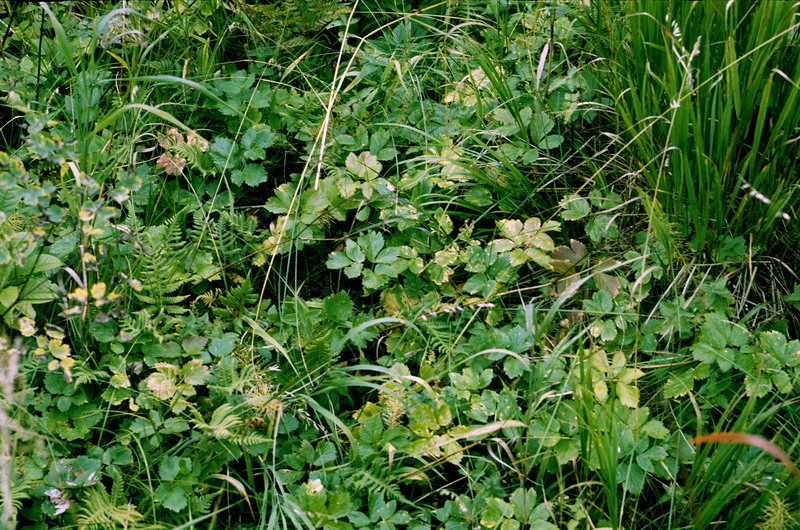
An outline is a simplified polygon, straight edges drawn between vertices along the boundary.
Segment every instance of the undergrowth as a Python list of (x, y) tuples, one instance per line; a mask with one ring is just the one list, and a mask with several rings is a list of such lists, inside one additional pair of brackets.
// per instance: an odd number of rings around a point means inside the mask
[(440, 2), (301, 0), (271, 3), (140, 0), (120, 3), (8, 3), (0, 64), (3, 111), (0, 175), (1, 525), (10, 528), (464, 528), (792, 528), (798, 526), (800, 360), (796, 152), (798, 120), (797, 6), (783, 2), (530, 1)]

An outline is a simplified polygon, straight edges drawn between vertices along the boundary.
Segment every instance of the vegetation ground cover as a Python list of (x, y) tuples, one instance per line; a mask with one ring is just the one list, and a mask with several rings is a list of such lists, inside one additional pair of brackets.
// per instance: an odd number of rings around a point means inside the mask
[(794, 528), (798, 525), (800, 430), (800, 310), (798, 190), (800, 66), (798, 6), (788, 2), (608, 0), (356, 1), (133, 0), (124, 2), (5, 3), (0, 70), (3, 115), (0, 130), (0, 443), (0, 526), (11, 528), (382, 528)]

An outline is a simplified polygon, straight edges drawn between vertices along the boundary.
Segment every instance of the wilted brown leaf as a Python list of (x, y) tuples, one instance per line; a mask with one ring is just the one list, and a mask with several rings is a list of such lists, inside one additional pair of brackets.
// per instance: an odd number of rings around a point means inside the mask
[(167, 175), (172, 175), (183, 174), (183, 170), (186, 164), (186, 160), (177, 155), (171, 155), (167, 153), (163, 153), (159, 158), (157, 162), (157, 168), (164, 169)]

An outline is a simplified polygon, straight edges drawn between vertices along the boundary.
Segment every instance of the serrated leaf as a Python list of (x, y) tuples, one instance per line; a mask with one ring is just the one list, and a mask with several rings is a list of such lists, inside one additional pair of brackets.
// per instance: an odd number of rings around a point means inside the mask
[(262, 165), (253, 163), (248, 163), (244, 168), (235, 170), (231, 172), (231, 180), (233, 184), (238, 185), (246, 184), (250, 186), (256, 186), (267, 181), (268, 176)]
[(235, 348), (235, 336), (225, 336), (225, 337), (213, 339), (209, 347), (209, 352), (213, 355), (217, 357), (229, 355)]
[(611, 295), (611, 297), (616, 297), (619, 291), (620, 283), (618, 279), (606, 273), (596, 273), (593, 278), (598, 289)]
[(560, 147), (564, 140), (563, 136), (559, 135), (547, 135), (544, 139), (537, 144), (537, 148), (545, 150), (552, 149)]
[(366, 180), (371, 180), (378, 177), (382, 168), (382, 164), (378, 160), (376, 156), (367, 151), (357, 155), (350, 153), (347, 158), (345, 164), (346, 168), (354, 175), (359, 178)]
[(360, 263), (355, 263), (345, 268), (344, 272), (347, 277), (353, 279), (358, 277), (362, 273), (363, 269), (363, 265)]
[(230, 139), (220, 136), (214, 140), (210, 147), (210, 152), (213, 162), (218, 168), (235, 167), (241, 163), (238, 147)]
[(163, 483), (155, 490), (156, 497), (165, 508), (175, 512), (179, 512), (186, 508), (188, 504), (187, 492), (182, 486), (172, 483)]
[(266, 125), (260, 124), (256, 124), (248, 129), (243, 135), (240, 141), (244, 158), (251, 160), (263, 159), (266, 154), (265, 149), (271, 147), (274, 143), (274, 137), (270, 129)]
[(371, 262), (375, 262), (379, 253), (383, 248), (385, 244), (382, 234), (375, 232), (368, 232), (368, 233), (358, 238), (358, 246), (362, 249), (367, 260)]
[(514, 116), (511, 111), (505, 108), (496, 108), (492, 113), (494, 118), (499, 121), (506, 124), (515, 124), (516, 120)]
[(173, 480), (183, 471), (188, 471), (191, 467), (191, 460), (188, 458), (184, 458), (176, 456), (165, 456), (162, 460), (159, 466), (159, 477), (163, 480)]
[(666, 438), (669, 434), (669, 430), (665, 427), (661, 421), (653, 419), (651, 419), (642, 426), (640, 430), (641, 433), (653, 438), (661, 440)]
[(635, 408), (638, 406), (639, 396), (639, 389), (637, 387), (619, 382), (615, 387), (617, 396), (622, 404), (631, 408)]
[(572, 239), (569, 247), (563, 245), (555, 248), (551, 255), (552, 259), (550, 263), (554, 270), (563, 274), (567, 273), (574, 269), (588, 254), (585, 246), (579, 241)]
[(184, 383), (191, 385), (202, 385), (210, 378), (211, 374), (209, 368), (203, 365), (203, 361), (200, 359), (193, 359), (185, 364), (182, 369), (183, 379)]
[(545, 138), (545, 137), (555, 126), (555, 121), (548, 115), (539, 111), (533, 117), (531, 124), (531, 131), (533, 136), (537, 142)]
[(363, 269), (363, 286), (367, 289), (373, 290), (378, 289), (386, 285), (390, 279), (390, 277), (386, 275), (377, 273), (369, 269)]
[(353, 313), (354, 304), (347, 293), (342, 291), (328, 297), (323, 300), (323, 308), (329, 318), (335, 322), (344, 322), (350, 319)]
[(587, 216), (591, 210), (588, 200), (579, 197), (577, 198), (571, 198), (562, 202), (562, 219), (569, 221), (573, 221), (581, 219)]

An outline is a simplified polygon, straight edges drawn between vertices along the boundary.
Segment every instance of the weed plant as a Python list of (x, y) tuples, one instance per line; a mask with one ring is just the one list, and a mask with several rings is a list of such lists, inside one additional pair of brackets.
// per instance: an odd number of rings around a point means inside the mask
[[(0, 60), (4, 113), (0, 159), (0, 460), (1, 526), (9, 528), (329, 528), (791, 528), (797, 525), (800, 347), (792, 326), (800, 305), (800, 283), (789, 288), (795, 265), (774, 238), (794, 242), (797, 71), (795, 6), (787, 3), (510, 1), (440, 2), (293, 0), (261, 6), (244, 0), (140, 1), (114, 5), (78, 2), (10, 4)], [(786, 272), (779, 283), (762, 285), (756, 272), (771, 256)]]

